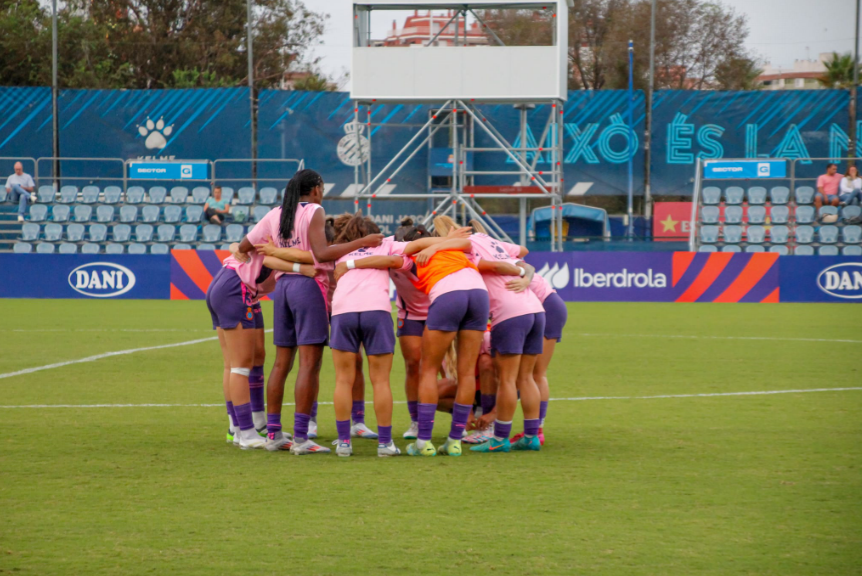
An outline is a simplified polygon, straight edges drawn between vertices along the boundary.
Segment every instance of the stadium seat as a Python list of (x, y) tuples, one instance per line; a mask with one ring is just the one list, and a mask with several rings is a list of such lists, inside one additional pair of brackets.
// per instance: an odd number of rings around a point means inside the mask
[(93, 204), (98, 202), (99, 192), (99, 188), (96, 186), (85, 186), (82, 190), (82, 202), (86, 204)]
[(138, 210), (138, 206), (133, 206), (125, 205), (120, 207), (119, 221), (125, 223), (131, 223), (137, 221)]
[(850, 220), (854, 218), (858, 218), (862, 213), (862, 207), (854, 205), (849, 206), (845, 206), (841, 211), (841, 217), (845, 222)]
[(845, 246), (842, 250), (842, 255), (849, 256), (862, 256), (862, 246), (855, 245), (853, 246)]
[(124, 254), (124, 247), (122, 244), (108, 243), (105, 247), (106, 254)]
[(266, 214), (270, 211), (271, 207), (258, 205), (253, 207), (253, 216), (255, 222), (260, 222)]
[(839, 255), (839, 250), (837, 246), (831, 245), (825, 246), (820, 246), (817, 251), (818, 255), (823, 256), (835, 256)]
[(718, 241), (719, 233), (719, 227), (712, 225), (707, 225), (700, 228), (700, 236), (701, 242), (706, 243), (715, 243)]
[(782, 186), (777, 186), (770, 189), (770, 200), (773, 205), (780, 205), (787, 204), (789, 197), (789, 188)]
[(772, 224), (786, 224), (788, 220), (789, 216), (789, 210), (787, 206), (777, 205), (779, 206), (772, 206), (770, 210), (770, 219)]
[(203, 241), (209, 243), (215, 243), (221, 240), (221, 227), (217, 225), (210, 224), (203, 227)]
[(748, 253), (760, 253), (765, 252), (765, 248), (763, 246), (759, 245), (750, 245), (745, 248), (745, 252)]
[(131, 234), (131, 227), (127, 224), (117, 224), (112, 227), (112, 238), (114, 242), (128, 242), (130, 238)]
[(701, 252), (716, 252), (717, 250), (716, 246), (712, 245), (703, 245), (699, 247), (698, 251)]
[(742, 204), (744, 197), (744, 192), (743, 188), (736, 186), (730, 186), (725, 191), (725, 198), (726, 204), (731, 205), (737, 205)]
[(218, 250), (222, 250), (227, 251), (230, 249), (230, 244), (224, 243), (219, 246), (218, 245)]
[(59, 254), (75, 254), (78, 252), (78, 248), (76, 244), (66, 242), (62, 242), (64, 243), (59, 244)]
[(191, 243), (196, 241), (197, 233), (197, 226), (189, 224), (187, 224), (180, 226), (179, 234), (181, 241), (187, 243)]
[(767, 193), (766, 188), (758, 186), (748, 188), (747, 196), (749, 205), (760, 205), (765, 204), (766, 200)]
[(27, 254), (32, 253), (33, 249), (32, 245), (27, 242), (16, 242), (13, 247), (13, 252), (19, 254)]
[(67, 186), (61, 186), (59, 202), (63, 204), (70, 204), (76, 202), (78, 193), (78, 188), (75, 186), (67, 185)]
[(849, 244), (854, 244), (862, 242), (862, 228), (858, 225), (848, 225), (843, 227), (841, 231), (842, 235), (842, 242)]
[(244, 223), (248, 221), (249, 217), (249, 208), (246, 206), (232, 206), (231, 211), (231, 215), (234, 222), (240, 223)]
[(729, 226), (725, 225), (723, 230), (724, 234), (724, 241), (728, 243), (734, 244), (738, 243), (742, 241), (742, 236), (743, 226)]
[(126, 203), (131, 204), (139, 204), (143, 202), (144, 196), (144, 191), (143, 187), (138, 186), (134, 186), (128, 188), (126, 192)]
[(139, 243), (131, 243), (128, 247), (128, 253), (137, 255), (146, 254), (146, 245)]
[(814, 220), (815, 212), (814, 207), (810, 206), (797, 206), (795, 214), (795, 219), (797, 224), (811, 224)]
[(259, 192), (259, 199), (261, 204), (268, 205), (274, 205), (277, 201), (278, 191), (272, 187), (263, 187)]
[(197, 250), (206, 251), (214, 251), (217, 247), (213, 244), (207, 243), (203, 243), (198, 245)]
[(722, 252), (737, 253), (741, 252), (742, 250), (740, 246), (736, 245), (725, 245), (721, 250)]
[(251, 187), (241, 187), (238, 192), (238, 204), (243, 205), (250, 205), (254, 203), (255, 197), (255, 189)]
[(187, 202), (189, 194), (188, 188), (181, 186), (176, 186), (171, 189), (170, 194), (170, 198), (172, 203), (177, 204), (184, 204)]
[(705, 187), (702, 191), (703, 200), (703, 204), (708, 205), (718, 205), (720, 202), (721, 194), (721, 190), (717, 187)]
[(819, 237), (819, 241), (822, 243), (832, 244), (838, 241), (838, 227), (831, 225), (825, 225), (820, 227), (818, 233)]
[(747, 242), (757, 244), (763, 243), (765, 240), (765, 227), (758, 225), (753, 225), (747, 227)]
[(154, 229), (152, 225), (148, 224), (140, 224), (135, 227), (135, 238), (137, 242), (145, 243), (152, 241)]
[(29, 220), (35, 222), (40, 222), (45, 220), (47, 216), (48, 208), (43, 204), (34, 204), (29, 207)]
[(74, 222), (89, 222), (92, 216), (92, 207), (88, 205), (78, 205), (74, 207)]
[(703, 206), (701, 209), (701, 222), (704, 224), (717, 224), (719, 219), (720, 212), (718, 206)]
[(0, 203), (5, 202), (7, 198), (7, 193), (5, 189), (5, 186), (0, 186)]
[(203, 207), (195, 205), (191, 205), (186, 207), (185, 212), (185, 221), (188, 223), (192, 223), (196, 224), (200, 222), (203, 216)]
[(122, 193), (122, 189), (117, 186), (107, 186), (104, 190), (104, 202), (108, 204), (115, 204), (119, 203)]
[(193, 204), (203, 205), (206, 201), (210, 195), (210, 189), (207, 187), (195, 187), (192, 192), (190, 203)]
[(796, 243), (807, 244), (813, 242), (814, 233), (814, 229), (812, 226), (805, 225), (801, 226), (797, 226), (795, 230)]
[(96, 221), (103, 223), (108, 223), (113, 221), (115, 216), (115, 210), (114, 206), (106, 206), (96, 206)]
[(150, 246), (150, 254), (169, 254), (169, 247), (165, 244), (154, 244)]
[(107, 226), (103, 224), (90, 224), (88, 233), (90, 242), (100, 243), (104, 242), (107, 236)]
[(809, 186), (802, 186), (795, 189), (795, 198), (797, 204), (809, 204), (813, 203), (814, 197), (814, 189)]
[(143, 207), (141, 211), (141, 221), (145, 223), (153, 223), (158, 222), (160, 214), (161, 209), (157, 206), (152, 206), (148, 205)]
[(161, 186), (154, 186), (149, 189), (148, 194), (148, 203), (153, 204), (162, 204), (166, 201), (167, 192), (166, 188)]
[(157, 230), (157, 234), (158, 242), (173, 242), (176, 233), (176, 229), (174, 225), (170, 224), (163, 224), (158, 226)]
[(63, 229), (62, 225), (58, 224), (47, 224), (44, 229), (44, 236), (45, 240), (53, 242), (54, 241), (59, 241), (62, 235)]
[(240, 242), (243, 238), (244, 234), (244, 230), (243, 226), (236, 224), (229, 224), (225, 229), (225, 240), (229, 242)]
[(191, 245), (187, 244), (176, 244), (171, 248), (174, 250), (189, 250), (193, 249)]
[(780, 255), (789, 255), (789, 248), (785, 245), (776, 245), (770, 247), (769, 252), (773, 253), (777, 253)]
[(100, 245), (93, 243), (86, 243), (81, 246), (81, 254), (96, 254), (100, 253)]
[(228, 204), (232, 203), (233, 198), (235, 193), (233, 188), (228, 186), (222, 186), (222, 199)]
[(785, 244), (788, 240), (789, 234), (789, 230), (788, 226), (784, 225), (776, 225), (771, 227), (770, 232), (770, 242), (777, 244)]
[(36, 252), (40, 254), (51, 254), (55, 253), (55, 245), (51, 243), (47, 243), (43, 242), (36, 245)]
[(83, 239), (85, 228), (83, 224), (75, 223), (69, 224), (66, 228), (66, 237), (69, 242), (81, 242)]
[(838, 207), (829, 205), (827, 206), (822, 206), (818, 211), (817, 217), (821, 221), (826, 215), (835, 216), (837, 220), (838, 211)]
[(53, 187), (49, 185), (43, 185), (38, 188), (37, 197), (37, 201), (40, 203), (53, 203), (55, 196), (55, 192)]
[(175, 224), (180, 222), (182, 218), (182, 208), (179, 206), (175, 206), (169, 205), (164, 208), (163, 217), (163, 222), (171, 224)]
[(70, 206), (63, 204), (56, 204), (52, 207), (51, 214), (51, 220), (55, 222), (66, 222), (69, 220), (70, 210)]
[(727, 206), (725, 209), (725, 224), (738, 224), (742, 222), (743, 210), (741, 206)]
[(22, 233), (21, 240), (28, 241), (34, 241), (38, 240), (39, 235), (40, 231), (40, 225), (32, 223), (25, 223), (22, 227)]
[(763, 224), (765, 220), (766, 216), (766, 211), (765, 207), (761, 206), (749, 206), (748, 211), (748, 224)]

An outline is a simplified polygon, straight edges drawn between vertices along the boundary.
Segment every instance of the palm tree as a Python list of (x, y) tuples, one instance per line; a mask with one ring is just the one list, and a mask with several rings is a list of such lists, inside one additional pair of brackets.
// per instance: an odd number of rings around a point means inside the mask
[(840, 55), (833, 51), (832, 59), (824, 62), (827, 71), (818, 80), (825, 88), (851, 88), (853, 81), (854, 58), (851, 52)]
[(730, 57), (725, 60), (716, 67), (715, 74), (715, 83), (718, 89), (725, 90), (759, 90), (761, 86), (757, 79), (764, 72), (757, 64), (755, 60), (744, 57)]

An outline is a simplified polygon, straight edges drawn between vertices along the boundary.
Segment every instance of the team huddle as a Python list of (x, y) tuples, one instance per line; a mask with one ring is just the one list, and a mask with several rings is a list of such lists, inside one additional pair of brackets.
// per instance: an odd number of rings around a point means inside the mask
[[(231, 252), (209, 286), (206, 299), (224, 358), (223, 388), (229, 420), (227, 440), (243, 449), (288, 450), (298, 455), (332, 452), (316, 443), (319, 379), (324, 347), (330, 345), (335, 369), (334, 405), (338, 440), (333, 442), (337, 456), (352, 456), (352, 438), (377, 439), (379, 457), (401, 455), (392, 437), (393, 404), (390, 377), (397, 335), (406, 370), (405, 388), (411, 425), (402, 438), (415, 441), (405, 448), (410, 456), (462, 455), (462, 441), (474, 452), (538, 451), (544, 442), (543, 427), (549, 399), (547, 370), (567, 318), (566, 306), (549, 284), (524, 260), (526, 248), (489, 237), (478, 221), (461, 228), (448, 216), (434, 218), (434, 234), (406, 219), (391, 238), (383, 236), (374, 222), (360, 213), (327, 218), (321, 205), (325, 185), (319, 173), (308, 169), (297, 172), (286, 186), (282, 206), (269, 212)], [(269, 294), (274, 303), (273, 326), (276, 360), (264, 387), (264, 324), (259, 299)], [(294, 434), (282, 430), (281, 417), (285, 383), (296, 362)], [(364, 423), (365, 389), (362, 348), (367, 359), (377, 423), (376, 434)], [(436, 412), (452, 413), (448, 439), (437, 449), (431, 442)], [(514, 415), (520, 399), (524, 419), (523, 432), (510, 439)], [(390, 278), (396, 289), (397, 332), (393, 330), (389, 287)]]

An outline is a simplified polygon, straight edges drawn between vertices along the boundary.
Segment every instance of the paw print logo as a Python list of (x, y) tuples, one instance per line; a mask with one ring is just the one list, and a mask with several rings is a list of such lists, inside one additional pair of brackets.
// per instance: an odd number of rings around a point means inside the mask
[(155, 123), (148, 117), (146, 121), (143, 125), (138, 126), (138, 131), (141, 136), (146, 138), (145, 145), (147, 149), (163, 149), (167, 144), (166, 137), (172, 133), (173, 125), (166, 126), (162, 117)]

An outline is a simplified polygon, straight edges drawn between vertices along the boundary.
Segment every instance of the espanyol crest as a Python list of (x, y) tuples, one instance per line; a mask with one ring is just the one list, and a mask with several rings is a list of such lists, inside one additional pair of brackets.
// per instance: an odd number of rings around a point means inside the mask
[(368, 158), (370, 142), (363, 134), (365, 126), (360, 123), (354, 122), (343, 125), (346, 134), (339, 142), (337, 146), (337, 154), (340, 160), (345, 164), (352, 167), (361, 166)]

